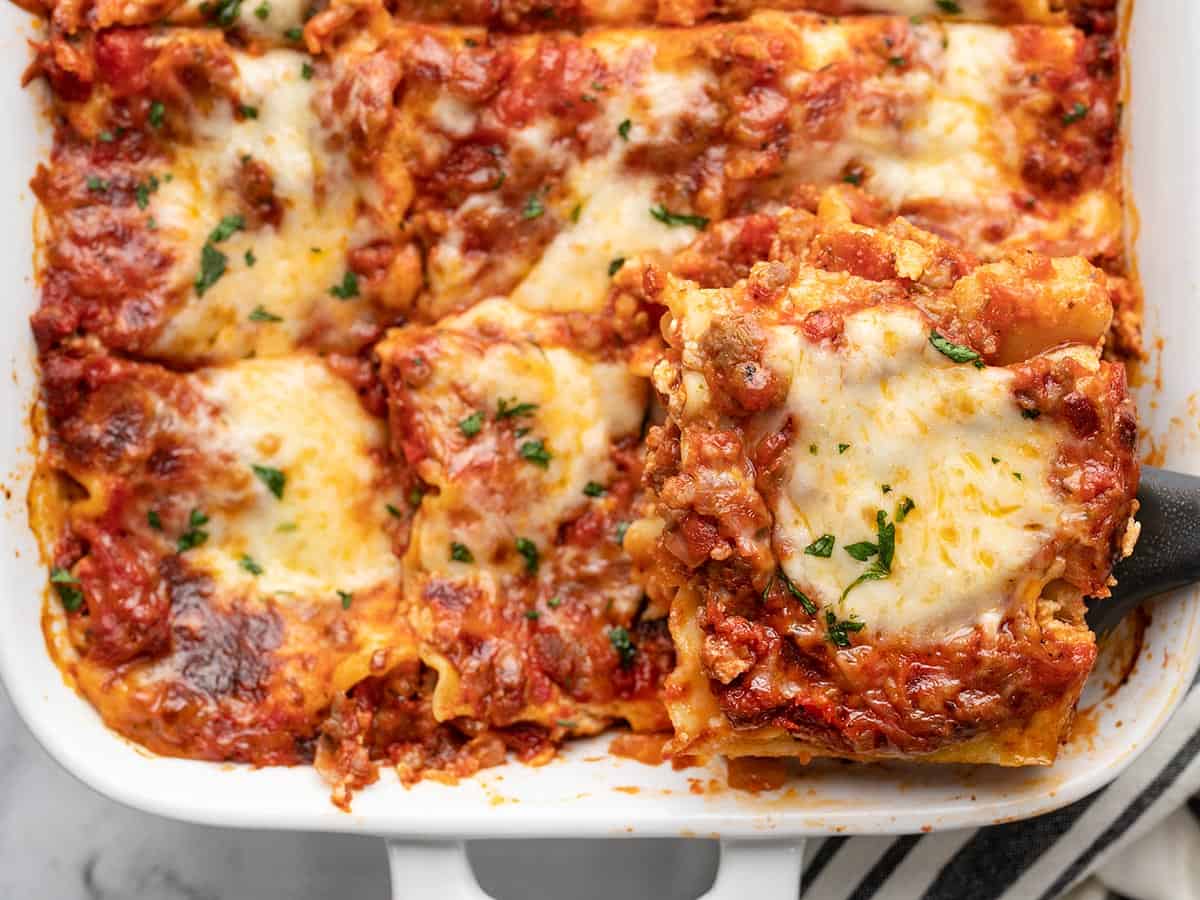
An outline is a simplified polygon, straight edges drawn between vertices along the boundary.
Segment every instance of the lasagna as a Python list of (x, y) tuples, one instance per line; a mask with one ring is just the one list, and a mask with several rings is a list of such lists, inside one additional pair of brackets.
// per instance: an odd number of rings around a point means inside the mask
[(378, 347), (396, 450), (429, 489), (414, 518), (404, 560), (404, 593), (412, 605), (412, 624), (425, 660), (439, 673), (432, 706), (439, 718), (467, 717), (494, 724), (528, 721), (573, 733), (594, 733), (617, 717), (647, 731), (667, 726), (657, 688), (673, 661), (664, 621), (641, 621), (642, 592), (633, 580), (622, 544), (640, 484), (640, 436), (647, 403), (647, 382), (630, 372), (625, 359), (586, 353), (568, 329), (528, 314), (506, 301), (493, 299), (430, 328), (398, 328)]
[(1132, 544), (1137, 469), (1122, 364), (1140, 354), (1140, 296), (1124, 252), (1119, 44), (1108, 0), (642, 0), (561, 2), (205, 0), (30, 2), (44, 22), (25, 79), (44, 85), (55, 141), (36, 173), (39, 303), (31, 322), (41, 374), (40, 461), (29, 504), (48, 561), (47, 643), (64, 670), (112, 729), (160, 754), (265, 765), (314, 764), (343, 807), (387, 765), (404, 780), (460, 777), (508, 758), (544, 762), (561, 742), (616, 727), (673, 734), (675, 754), (895, 756), (1019, 764), (1051, 761), (1095, 653), (1081, 599), (1106, 594), (1112, 562)]
[(668, 350), (652, 375), (668, 409), (668, 421), (649, 435), (646, 481), (653, 493), (652, 513), (631, 530), (631, 551), (660, 572), (654, 587), (668, 608), (679, 663), (664, 689), (678, 753), (920, 758), (1015, 765), (1050, 762), (1096, 654), (1084, 620), (1084, 597), (1105, 595), (1112, 561), (1125, 543), (1136, 476), (1136, 423), (1121, 368), (1098, 357), (1111, 311), (1101, 275), (1082, 262), (1032, 255), (985, 266), (902, 222), (876, 231), (853, 222), (846, 207), (830, 197), (818, 215), (782, 211), (768, 255), (730, 287), (710, 287), (673, 275), (660, 283)]

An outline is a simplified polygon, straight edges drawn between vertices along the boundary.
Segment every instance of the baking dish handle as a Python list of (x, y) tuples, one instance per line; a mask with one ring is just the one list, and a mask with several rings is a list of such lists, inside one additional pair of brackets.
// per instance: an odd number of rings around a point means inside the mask
[[(699, 900), (742, 900), (747, 896), (758, 900), (793, 900), (799, 893), (804, 843), (803, 839), (777, 840), (721, 840), (720, 861), (714, 884)], [(388, 848), (393, 900), (492, 900), (479, 886), (468, 860), (464, 841), (388, 840)]]

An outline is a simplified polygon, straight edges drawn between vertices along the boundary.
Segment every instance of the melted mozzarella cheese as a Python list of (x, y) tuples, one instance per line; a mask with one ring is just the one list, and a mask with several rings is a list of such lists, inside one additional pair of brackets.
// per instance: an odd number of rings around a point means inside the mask
[[(257, 110), (257, 117), (236, 118), (230, 104), (220, 103), (192, 120), (194, 142), (178, 148), (170, 176), (151, 197), (150, 209), (160, 233), (174, 249), (179, 291), (185, 298), (151, 348), (154, 354), (183, 360), (227, 361), (251, 354), (266, 355), (286, 352), (314, 330), (349, 329), (360, 314), (362, 300), (343, 302), (330, 294), (330, 288), (343, 280), (347, 244), (356, 222), (356, 194), (345, 163), (324, 150), (324, 135), (312, 107), (313, 83), (300, 75), (304, 55), (279, 49), (257, 57), (236, 53), (241, 103)], [(226, 272), (200, 296), (194, 287), (205, 243), (221, 219), (239, 210), (232, 183), (246, 158), (266, 165), (274, 180), (274, 194), (284, 208), (281, 225), (239, 231), (213, 246), (226, 257)], [(258, 321), (249, 318), (261, 306)]]
[(431, 115), (434, 122), (443, 132), (454, 137), (462, 138), (470, 135), (476, 127), (477, 117), (472, 107), (457, 97), (449, 94), (440, 94), (431, 108)]
[[(589, 501), (583, 490), (590, 480), (604, 485), (613, 477), (612, 441), (638, 431), (645, 410), (646, 384), (618, 363), (590, 361), (562, 347), (544, 347), (519, 339), (489, 342), (481, 352), (435, 365), (433, 379), (422, 387), (420, 405), (432, 415), (465, 416), (472, 408), (484, 411), (490, 420), (500, 401), (537, 404), (533, 414), (518, 420), (530, 433), (517, 441), (542, 440), (551, 457), (545, 468), (520, 459), (493, 475), (490, 467), (472, 470), (473, 463), (490, 457), (496, 450), (486, 439), (475, 439), (455, 461), (453, 473), (428, 464), (420, 474), (440, 490), (424, 499), (414, 527), (413, 544), (422, 570), (436, 572), (459, 566), (465, 572), (474, 570), (449, 560), (448, 549), (452, 541), (469, 546), (478, 565), (486, 566), (498, 550), (511, 550), (517, 537), (527, 538), (543, 549), (554, 540), (560, 524), (576, 516)], [(443, 321), (438, 328), (473, 330), (484, 323), (517, 335), (528, 317), (504, 300), (481, 303), (466, 314)], [(470, 395), (470, 406), (462, 407), (462, 394)]]
[[(638, 127), (666, 132), (668, 136), (675, 125), (685, 118), (695, 117), (703, 121), (714, 122), (720, 115), (720, 109), (710, 100), (710, 93), (718, 89), (718, 81), (712, 70), (698, 67), (684, 68), (672, 67), (668, 69), (651, 67), (642, 73), (634, 91), (634, 105), (638, 112)], [(638, 140), (631, 130), (631, 140)]]
[[(1030, 564), (1059, 528), (1061, 518), (1075, 513), (1048, 480), (1063, 426), (1022, 417), (1011, 393), (1013, 375), (1008, 369), (954, 365), (930, 345), (927, 320), (914, 309), (878, 307), (846, 317), (844, 346), (814, 345), (789, 328), (777, 328), (771, 336), (770, 365), (791, 382), (785, 406), (796, 433), (789, 465), (775, 510), (774, 542), (788, 577), (839, 619), (855, 614), (873, 630), (950, 630), (995, 617), (1031, 577)], [(842, 599), (845, 590), (871, 565), (853, 558), (844, 547), (859, 542), (876, 543), (878, 509), (895, 523), (895, 558), (887, 579), (861, 582)], [(837, 543), (829, 559), (806, 553), (804, 549), (823, 535), (834, 535)], [(907, 496), (916, 505), (899, 522), (897, 509)], [(1082, 361), (1097, 365), (1096, 351), (1078, 350)]]
[[(303, 27), (310, 4), (307, 0), (242, 0), (233, 7), (233, 21), (248, 36), (261, 39), (281, 39), (290, 29)], [(171, 22), (191, 23), (200, 20), (207, 20), (206, 8), (217, 5), (211, 0), (187, 0), (168, 17)]]
[[(883, 76), (901, 121), (880, 117), (868, 107), (851, 105), (844, 121), (844, 131), (835, 142), (816, 142), (807, 148), (796, 148), (789, 157), (789, 167), (819, 181), (837, 181), (846, 166), (853, 163), (867, 167), (866, 188), (894, 204), (930, 199), (976, 205), (990, 197), (1002, 197), (1004, 207), (1009, 207), (1008, 191), (1019, 186), (1016, 174), (1016, 136), (999, 103), (1014, 56), (1013, 39), (1008, 30), (986, 26), (956, 25), (944, 28), (945, 47), (926, 47), (935, 75), (921, 69)], [(927, 38), (940, 37), (941, 31), (929, 31)]]
[(655, 178), (624, 171), (618, 161), (607, 157), (587, 162), (571, 174), (571, 194), (580, 205), (579, 221), (565, 226), (548, 245), (540, 259), (513, 292), (512, 301), (527, 309), (547, 312), (598, 311), (603, 307), (611, 277), (608, 271), (614, 260), (652, 252), (671, 254), (690, 244), (697, 232), (690, 226), (669, 227), (651, 216), (650, 211), (655, 205)]
[(667, 225), (652, 216), (651, 209), (657, 205), (656, 190), (660, 179), (630, 170), (623, 162), (628, 150), (644, 143), (670, 141), (678, 123), (688, 116), (710, 118), (718, 114), (707, 93), (716, 81), (711, 72), (699, 68), (663, 70), (648, 66), (629, 93), (608, 100), (596, 129), (601, 135), (616, 135), (623, 122), (629, 121), (628, 137), (612, 141), (606, 154), (585, 161), (572, 169), (567, 178), (569, 204), (580, 209), (576, 221), (567, 221), (511, 296), (513, 301), (524, 308), (544, 312), (595, 311), (602, 309), (611, 277), (609, 270), (614, 261), (650, 253), (673, 254), (689, 244), (698, 232), (690, 225)]
[[(231, 476), (227, 496), (214, 492), (207, 502), (209, 541), (188, 553), (188, 560), (223, 584), (241, 584), (286, 603), (289, 595), (338, 601), (337, 590), (350, 592), (399, 579), (399, 567), (384, 526), (388, 499), (380, 493), (381, 467), (375, 456), (385, 449), (385, 429), (363, 410), (353, 389), (314, 358), (296, 356), (285, 359), (243, 361), (228, 367), (204, 370), (191, 377), (203, 398), (216, 408), (215, 417), (205, 417), (200, 439), (203, 449), (228, 455)], [(252, 469), (254, 465), (280, 470), (286, 479), (279, 498)], [(256, 577), (241, 561), (245, 555), (263, 568)]]

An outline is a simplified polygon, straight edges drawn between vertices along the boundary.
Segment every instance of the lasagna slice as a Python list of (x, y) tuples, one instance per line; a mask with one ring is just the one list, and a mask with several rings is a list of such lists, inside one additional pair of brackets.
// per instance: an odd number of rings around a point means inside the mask
[(43, 359), (48, 448), (31, 496), (34, 520), (53, 565), (51, 581), (66, 612), (64, 630), (56, 614), (46, 620), (51, 643), (78, 687), (112, 728), (161, 754), (282, 765), (311, 759), (319, 727), (336, 695), (418, 659), (402, 606), (400, 566), (392, 544), (403, 542), (402, 522), (387, 511), (405, 504), (385, 459), (385, 429), (362, 409), (354, 390), (314, 357), (248, 361), (183, 375), (107, 355), (81, 340)]
[(678, 753), (905, 758), (1014, 765), (1051, 762), (1097, 651), (1084, 621), (1084, 597), (1107, 595), (1112, 564), (1136, 533), (1130, 527), (1137, 481), (1136, 422), (1121, 366), (1099, 360), (1099, 349), (1111, 312), (1101, 274), (1081, 260), (1026, 256), (984, 265), (900, 219), (877, 231), (854, 223), (845, 205), (831, 194), (817, 215), (781, 212), (770, 248), (741, 281), (711, 289), (673, 275), (661, 280), (667, 353), (654, 369), (654, 383), (669, 408), (667, 423), (650, 431), (644, 483), (653, 496), (652, 513), (631, 527), (626, 543), (639, 565), (656, 573), (646, 586), (659, 603), (668, 603), (678, 665), (664, 690)]
[(640, 730), (658, 730), (667, 724), (657, 690), (673, 659), (665, 622), (641, 619), (642, 592), (630, 576), (630, 563), (622, 547), (641, 476), (640, 435), (647, 408), (648, 383), (630, 373), (622, 356), (581, 349), (565, 321), (532, 316), (504, 300), (492, 300), (431, 327), (412, 326), (392, 331), (377, 349), (388, 398), (395, 451), (411, 465), (427, 487), (414, 518), (404, 564), (405, 589), (423, 661), (438, 672), (432, 710), (439, 721), (465, 716), (490, 725), (535, 722), (557, 733), (591, 734), (616, 718)]
[(417, 250), (396, 240), (401, 217), (389, 208), (383, 187), (358, 177), (343, 138), (324, 122), (319, 91), (328, 64), (291, 48), (252, 52), (233, 47), (219, 31), (119, 29), (46, 44), (32, 71), (49, 78), (60, 118), (51, 160), (39, 169), (32, 184), (45, 211), (43, 304), (32, 320), (35, 334), (44, 349), (79, 331), (98, 336), (110, 349), (188, 367), (232, 361), (250, 355), (281, 355), (304, 346), (320, 352), (355, 353), (373, 340), (405, 310), (422, 282)]

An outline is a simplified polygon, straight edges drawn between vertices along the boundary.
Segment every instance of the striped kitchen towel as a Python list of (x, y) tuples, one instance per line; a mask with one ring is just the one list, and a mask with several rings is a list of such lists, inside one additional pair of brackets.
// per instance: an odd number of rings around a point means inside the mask
[(803, 900), (1050, 900), (1111, 900), (1117, 896), (1140, 900), (1200, 900), (1200, 832), (1195, 815), (1200, 815), (1200, 802), (1188, 799), (1200, 791), (1200, 685), (1196, 683), (1156, 741), (1112, 784), (1056, 812), (1017, 823), (963, 831), (895, 837), (833, 837), (808, 843), (801, 890)]

